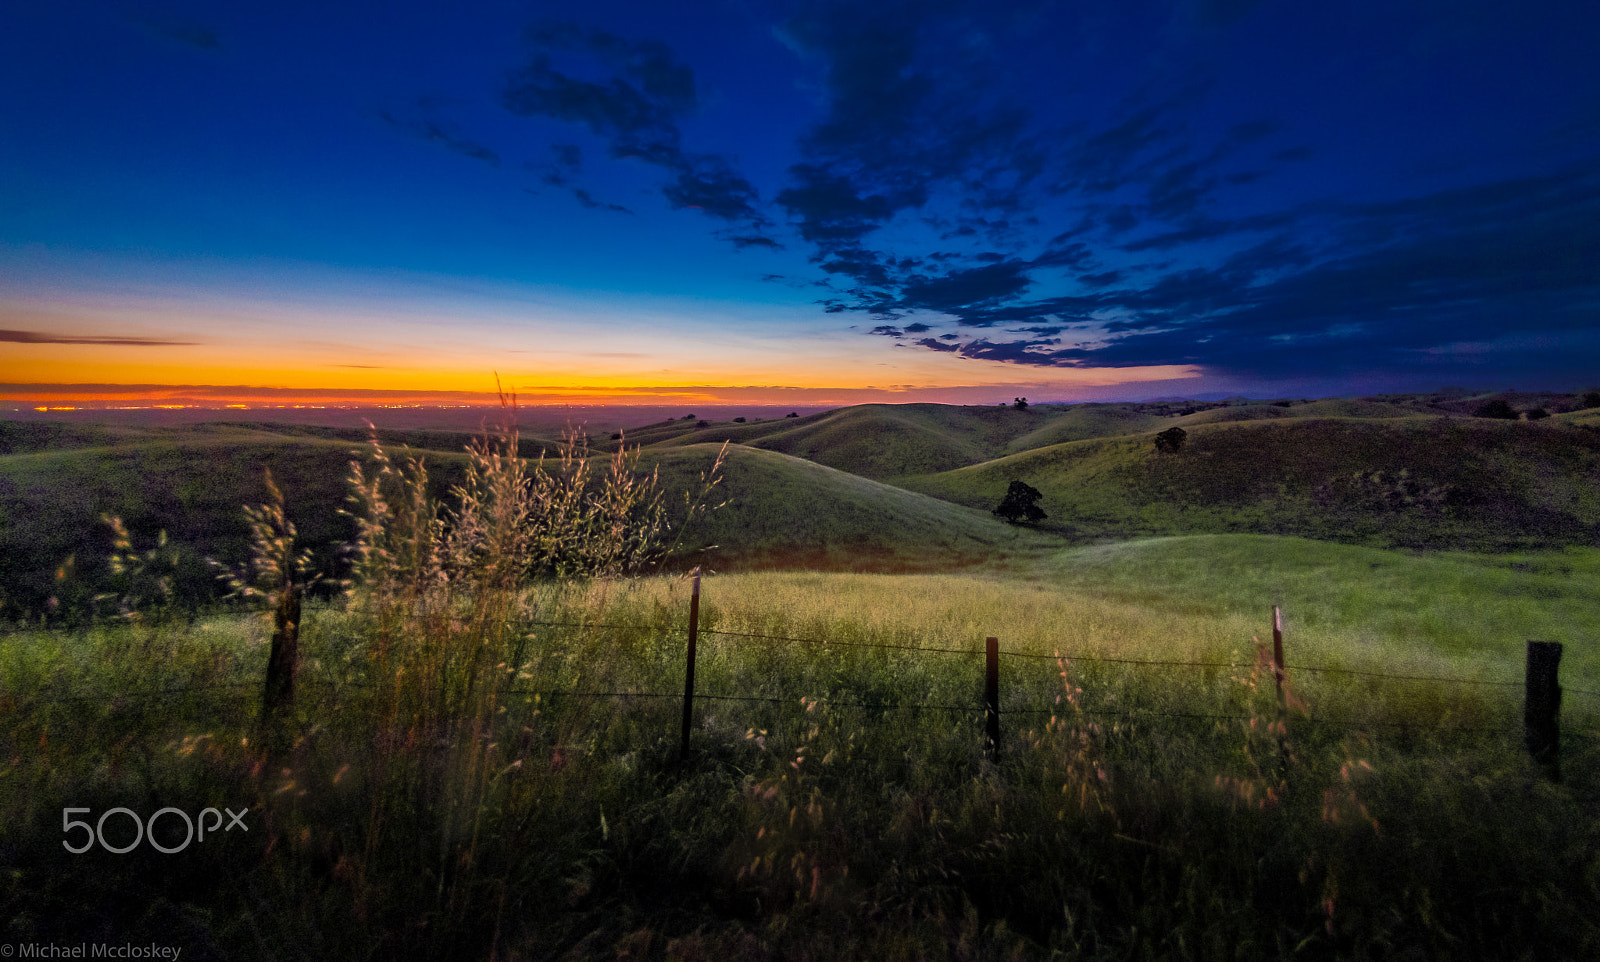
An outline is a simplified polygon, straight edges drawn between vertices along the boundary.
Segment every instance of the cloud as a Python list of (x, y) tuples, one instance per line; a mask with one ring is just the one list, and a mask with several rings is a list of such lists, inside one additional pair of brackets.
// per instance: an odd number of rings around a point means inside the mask
[[(731, 243), (739, 250), (744, 250), (754, 247), (758, 247), (776, 250), (782, 250), (784, 245), (765, 235), (749, 234), (730, 234), (719, 236)], [(761, 276), (765, 280), (786, 280), (783, 275), (765, 274)]]
[[(1137, 295), (1117, 288), (1145, 279), (1123, 258), (1108, 264), (1109, 240), (1121, 234), (1125, 253), (1168, 250), (1210, 239), (1281, 229), (1293, 217), (1261, 215), (1222, 217), (1212, 212), (1219, 191), (1232, 186), (1231, 158), (1240, 151), (1268, 148), (1281, 126), (1267, 117), (1236, 122), (1202, 144), (1186, 133), (1188, 120), (1209, 89), (1202, 78), (1185, 77), (1160, 100), (1130, 96), (1112, 117), (1069, 136), (1041, 124), (1030, 111), (1034, 91), (1005, 86), (1009, 65), (996, 60), (997, 38), (1022, 39), (1022, 22), (975, 5), (817, 3), (807, 5), (782, 28), (789, 45), (822, 66), (826, 112), (799, 142), (801, 155), (774, 200), (813, 251), (812, 262), (834, 282), (820, 302), (828, 312), (860, 312), (892, 322), (920, 312), (938, 313), (976, 329), (1019, 324), (1038, 329), (1090, 324), (1096, 312), (1127, 308)], [(1033, 342), (1018, 350), (992, 338), (969, 354), (1021, 363), (1055, 363), (1047, 344)], [(915, 250), (917, 235), (906, 228), (921, 223), (948, 248)], [(1047, 227), (1040, 210), (1076, 207), (1075, 216)], [(1207, 15), (1225, 19), (1246, 8), (1209, 8)], [(931, 337), (917, 343), (941, 350), (947, 343)], [(1167, 286), (1201, 281), (1174, 277)]]
[[(508, 111), (572, 124), (601, 139), (603, 156), (636, 160), (660, 173), (659, 194), (668, 208), (698, 210), (721, 226), (716, 236), (738, 248), (779, 248), (770, 217), (786, 221), (810, 257), (824, 311), (865, 315), (858, 332), (892, 339), (899, 346), (1023, 366), (1062, 368), (1180, 366), (1244, 377), (1297, 367), (1318, 371), (1449, 363), (1450, 344), (1466, 340), (1517, 349), (1503, 337), (1511, 321), (1549, 340), (1592, 323), (1597, 283), (1591, 252), (1600, 248), (1600, 183), (1582, 169), (1368, 204), (1305, 199), (1279, 178), (1284, 167), (1324, 159), (1296, 138), (1298, 119), (1241, 112), (1242, 100), (1223, 100), (1240, 77), (1212, 61), (1230, 26), (1254, 14), (1259, 0), (1189, 0), (1163, 8), (1169, 37), (1127, 70), (1149, 79), (1118, 98), (1086, 98), (1071, 90), (1072, 70), (1049, 68), (1063, 89), (1044, 91), (1036, 66), (1006, 59), (1012, 43), (1032, 44), (1045, 26), (1063, 36), (1062, 58), (1093, 51), (1070, 29), (1087, 21), (1052, 5), (987, 5), (954, 0), (820, 0), (796, 6), (777, 32), (812, 76), (817, 114), (792, 145), (794, 156), (764, 196), (728, 156), (695, 150), (684, 137), (703, 99), (694, 74), (666, 45), (550, 21), (528, 31), (529, 57), (501, 92)], [(573, 191), (585, 157), (575, 146), (556, 146), (548, 183)], [(1208, 37), (1202, 56), (1177, 49)]]
[(968, 342), (959, 348), (959, 355), (964, 358), (1050, 366), (1063, 366), (1059, 359), (1058, 352), (1034, 350), (1039, 347), (1051, 347), (1059, 342), (1052, 338), (1043, 340), (1003, 342), (998, 343), (983, 339)]
[[(579, 125), (606, 142), (610, 158), (631, 159), (664, 169), (671, 177), (659, 190), (671, 209), (696, 209), (705, 215), (738, 227), (740, 232), (730, 237), (739, 248), (761, 244), (771, 221), (761, 210), (759, 192), (724, 156), (685, 150), (680, 122), (699, 106), (693, 69), (678, 61), (669, 46), (657, 40), (631, 40), (569, 22), (541, 21), (525, 31), (530, 59), (504, 84), (499, 101), (510, 113), (527, 117), (543, 117)], [(576, 54), (597, 70), (600, 79), (586, 79), (557, 68), (552, 53)], [(556, 145), (559, 178), (578, 165), (572, 145)]]
[(23, 330), (0, 330), (0, 342), (8, 343), (153, 347), (182, 346), (195, 346), (202, 342), (128, 336), (75, 336)]
[[(863, 286), (855, 301), (838, 303), (877, 314), (902, 309), (925, 295), (947, 300), (938, 290), (921, 290), (943, 279), (918, 272), (924, 261), (880, 248), (879, 233), (898, 219), (912, 216), (935, 228), (945, 240), (976, 240), (1011, 246), (1031, 217), (1030, 191), (1044, 170), (1047, 153), (1027, 132), (1029, 116), (1020, 106), (993, 95), (994, 63), (984, 41), (992, 25), (971, 21), (976, 8), (945, 9), (912, 1), (877, 4), (821, 3), (804, 5), (781, 29), (788, 44), (822, 67), (825, 113), (799, 141), (800, 159), (788, 168), (785, 187), (775, 197), (823, 270), (844, 275)], [(961, 253), (958, 258), (982, 261), (982, 255)], [(951, 264), (953, 273), (968, 265)]]
[[(1211, 373), (1258, 379), (1312, 373), (1347, 377), (1429, 371), (1443, 378), (1482, 369), (1484, 352), (1469, 345), (1490, 345), (1497, 358), (1537, 372), (1539, 360), (1571, 377), (1600, 368), (1600, 336), (1594, 330), (1600, 287), (1591, 252), (1600, 248), (1600, 176), (1591, 165), (1578, 165), (1554, 174), (1502, 180), (1377, 204), (1331, 206), (1318, 212), (1333, 240), (1319, 245), (1304, 233), (1278, 235), (1235, 252), (1214, 266), (1166, 269), (1142, 285), (1109, 283), (1079, 305), (1116, 318), (1097, 322), (1098, 337), (1064, 348), (1036, 339), (981, 339), (962, 345), (961, 356), (1044, 367), (1196, 365)], [(1057, 299), (1011, 304), (961, 318), (966, 324), (1003, 315), (1056, 313), (1071, 306)], [(1042, 335), (1056, 325), (1039, 325), (1017, 331)], [(1553, 344), (1565, 346), (1559, 361), (1549, 361)]]
[(402, 120), (386, 109), (377, 113), (380, 119), (410, 136), (441, 146), (470, 158), (481, 161), (495, 167), (500, 166), (500, 156), (493, 150), (452, 132), (438, 122), (424, 119)]
[(1109, 270), (1103, 272), (1078, 275), (1078, 281), (1086, 287), (1095, 288), (1103, 288), (1123, 280), (1126, 275), (1123, 270)]
[(635, 213), (628, 208), (618, 204), (596, 200), (588, 190), (572, 186), (571, 192), (581, 205), (589, 209), (600, 209), (629, 214)]
[[(583, 164), (581, 147), (570, 144), (554, 144), (549, 146), (554, 158), (543, 165), (528, 161), (524, 166), (527, 170), (537, 173), (544, 184), (567, 191), (586, 209), (605, 210), (633, 215), (634, 211), (622, 205), (597, 199), (588, 188), (577, 186), (573, 181), (582, 171)], [(528, 193), (537, 193), (529, 189)]]
[(1012, 297), (1026, 290), (1031, 282), (1024, 272), (1028, 265), (1015, 261), (968, 269), (957, 270), (935, 278), (919, 278), (906, 282), (901, 288), (901, 303), (908, 308), (936, 310), (942, 313), (957, 314), (964, 310), (995, 304), (1004, 299)]
[(727, 221), (740, 221), (753, 224), (763, 224), (767, 219), (754, 206), (760, 199), (754, 187), (734, 171), (723, 158), (715, 155), (684, 156), (675, 180), (661, 190), (674, 209), (690, 208)]
[(798, 230), (803, 239), (817, 246), (824, 255), (855, 246), (864, 236), (882, 225), (894, 212), (894, 206), (888, 198), (880, 195), (863, 196), (850, 178), (819, 165), (799, 164), (790, 169), (790, 178), (796, 185), (781, 191), (775, 201), (799, 219)]

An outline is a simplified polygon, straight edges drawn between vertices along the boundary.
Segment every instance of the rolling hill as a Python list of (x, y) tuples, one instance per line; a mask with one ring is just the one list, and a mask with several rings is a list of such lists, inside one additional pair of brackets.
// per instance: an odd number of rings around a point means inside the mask
[[(774, 451), (730, 445), (721, 485), (714, 499), (727, 504), (685, 528), (678, 555), (719, 565), (806, 567), (848, 570), (925, 570), (972, 563), (1001, 550), (1048, 546), (1052, 539), (996, 520), (987, 510), (969, 508)], [(703, 444), (643, 452), (641, 468), (658, 468), (668, 491), (689, 491), (715, 458), (719, 445)]]
[(1379, 419), (1278, 417), (1190, 424), (1186, 446), (1176, 455), (1156, 452), (1153, 433), (1055, 444), (951, 471), (898, 480), (901, 486), (974, 507), (997, 503), (1011, 480), (1022, 480), (1040, 490), (1053, 530), (1080, 538), (1193, 533), (1248, 532), (1277, 533), (1376, 545), (1499, 550), (1526, 546), (1597, 542), (1600, 537), (1600, 433), (1561, 424), (1444, 417)]
[[(665, 420), (592, 440), (597, 452), (638, 445), (643, 468), (658, 468), (676, 503), (724, 443), (732, 442), (723, 489), (729, 505), (685, 532), (675, 564), (702, 561), (726, 568), (775, 567), (904, 570), (957, 566), (1048, 546), (1181, 534), (1268, 533), (1374, 546), (1490, 551), (1600, 544), (1600, 408), (1582, 409), (1575, 397), (1542, 396), (1517, 402), (1549, 404), (1556, 413), (1540, 421), (1503, 421), (1452, 413), (1448, 405), (1481, 405), (1479, 397), (1417, 395), (1307, 401), (1000, 406), (862, 405), (798, 417), (740, 421)], [(277, 477), (303, 541), (327, 564), (352, 531), (342, 516), (351, 456), (365, 447), (364, 431), (253, 422), (204, 423), (176, 428), (0, 421), (0, 609), (10, 618), (38, 610), (48, 596), (103, 588), (110, 543), (101, 515), (122, 516), (142, 549), (164, 529), (181, 551), (185, 589), (198, 596), (215, 593), (205, 558), (242, 561), (248, 532), (240, 506), (265, 500), (264, 468)], [(412, 430), (379, 432), (392, 451), (405, 444), (429, 460), (436, 495), (460, 476), (468, 433)], [(990, 515), (1014, 479), (1039, 489), (1048, 518), (1036, 531), (1003, 524)], [(1176, 425), (1187, 431), (1187, 443), (1175, 454), (1156, 451), (1154, 435)], [(550, 439), (524, 438), (520, 451), (530, 457), (556, 449)]]
[[(238, 565), (247, 555), (249, 530), (241, 507), (267, 501), (266, 469), (284, 493), (288, 515), (321, 569), (337, 569), (338, 546), (353, 536), (353, 525), (338, 512), (345, 506), (351, 458), (365, 455), (352, 432), (299, 428), (281, 434), (257, 425), (207, 425), (178, 432), (131, 432), (115, 440), (91, 433), (72, 438), (78, 445), (0, 455), (0, 611), (8, 618), (39, 611), (50, 596), (82, 603), (109, 584), (110, 528), (100, 519), (106, 515), (122, 517), (141, 552), (164, 530), (178, 550), (177, 573), (184, 599), (195, 602), (216, 595), (215, 575), (206, 558)], [(1049, 537), (1007, 525), (982, 512), (774, 451), (733, 445), (716, 498), (729, 503), (684, 532), (677, 556), (682, 564), (796, 566), (846, 570), (926, 570), (974, 563), (997, 549), (1047, 545)], [(718, 444), (672, 444), (643, 450), (639, 468), (659, 471), (673, 506), (715, 459)], [(466, 461), (462, 451), (411, 449), (428, 464), (433, 495), (442, 497), (460, 477)], [(412, 437), (408, 440), (465, 443), (465, 437)], [(524, 442), (523, 454), (538, 454), (541, 441)]]

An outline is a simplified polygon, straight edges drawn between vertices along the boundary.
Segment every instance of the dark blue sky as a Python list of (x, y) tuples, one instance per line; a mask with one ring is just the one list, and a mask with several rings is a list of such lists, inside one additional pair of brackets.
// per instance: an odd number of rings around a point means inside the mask
[(0, 381), (466, 390), (498, 370), (528, 396), (799, 401), (1128, 397), (1201, 393), (1334, 394), (1458, 386), (1571, 389), (1600, 383), (1600, 6), (1589, 2), (1360, 2), (728, 3), (53, 3), (6, 5), (0, 27)]

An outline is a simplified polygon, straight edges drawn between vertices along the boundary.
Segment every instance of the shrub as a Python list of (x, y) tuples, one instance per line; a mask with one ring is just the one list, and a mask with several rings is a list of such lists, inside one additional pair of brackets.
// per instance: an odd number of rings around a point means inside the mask
[(1550, 415), (1548, 411), (1542, 408), (1533, 408), (1526, 412), (1526, 416), (1529, 421), (1541, 420), (1549, 417)]
[(1157, 451), (1163, 453), (1177, 453), (1181, 451), (1186, 441), (1187, 433), (1179, 427), (1172, 427), (1156, 435), (1154, 441)]
[[(370, 443), (374, 470), (370, 475), (356, 462), (350, 475), (358, 534), (354, 547), (356, 581), (383, 592), (426, 592), (433, 586), (488, 588), (511, 587), (533, 577), (575, 578), (618, 575), (639, 570), (662, 555), (669, 529), (659, 474), (636, 474), (638, 450), (619, 446), (602, 472), (593, 469), (587, 434), (565, 433), (558, 458), (548, 466), (543, 455), (531, 465), (519, 456), (514, 400), (507, 403), (505, 424), (497, 431), (488, 430), (469, 446), (466, 478), (450, 492), (455, 504), (437, 504), (427, 492), (427, 465), (415, 458), (398, 468), (374, 436)], [(705, 479), (707, 493), (720, 481), (721, 456)], [(687, 510), (686, 523), (704, 501), (704, 495)]]
[(1585, 409), (1600, 408), (1600, 391), (1590, 391), (1582, 394), (1581, 407)]
[(1514, 420), (1518, 417), (1517, 413), (1505, 399), (1493, 399), (1478, 407), (1474, 412), (1475, 417), (1495, 419)]

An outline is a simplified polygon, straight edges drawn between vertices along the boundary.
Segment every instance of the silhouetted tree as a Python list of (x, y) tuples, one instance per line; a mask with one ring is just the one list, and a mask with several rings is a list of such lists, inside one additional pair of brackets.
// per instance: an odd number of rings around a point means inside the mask
[(1518, 416), (1516, 412), (1505, 399), (1493, 399), (1478, 407), (1474, 412), (1475, 417), (1496, 419), (1515, 420)]
[(681, 418), (681, 420), (696, 420), (696, 415), (691, 413), (686, 415)]
[(1022, 397), (1014, 398), (1013, 407), (1017, 410), (1026, 410), (1029, 406), (1026, 398)]
[(790, 412), (785, 418), (798, 418), (799, 416), (797, 412)]
[(1024, 521), (1031, 524), (1045, 519), (1048, 515), (1035, 504), (1042, 496), (1041, 492), (1021, 480), (1013, 480), (1010, 484), (1006, 496), (993, 513), (1013, 524), (1018, 524)]
[(746, 417), (737, 417), (732, 420), (736, 423), (746, 423)]
[(1186, 441), (1187, 434), (1181, 427), (1172, 427), (1156, 435), (1154, 441), (1157, 451), (1164, 453), (1177, 453), (1181, 451)]
[(1540, 420), (1550, 417), (1549, 412), (1540, 406), (1527, 411), (1526, 416), (1529, 421)]

